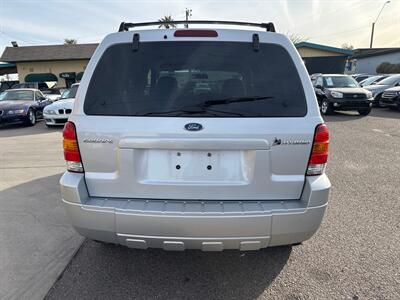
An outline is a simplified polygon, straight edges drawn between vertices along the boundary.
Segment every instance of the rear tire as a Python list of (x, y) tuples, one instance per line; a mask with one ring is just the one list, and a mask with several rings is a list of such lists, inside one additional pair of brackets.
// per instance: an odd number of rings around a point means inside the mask
[(381, 108), (383, 106), (380, 104), (380, 100), (382, 96), (382, 94), (380, 94), (376, 96), (375, 99), (373, 103), (375, 107)]
[(358, 112), (360, 115), (366, 116), (371, 112), (371, 108), (366, 108), (368, 109), (359, 109)]
[(333, 110), (331, 105), (328, 100), (324, 99), (321, 101), (321, 105), (320, 109), (323, 115), (329, 115), (333, 113)]
[(27, 125), (29, 126), (33, 126), (35, 125), (37, 120), (36, 113), (33, 109), (30, 108), (28, 111), (27, 118)]

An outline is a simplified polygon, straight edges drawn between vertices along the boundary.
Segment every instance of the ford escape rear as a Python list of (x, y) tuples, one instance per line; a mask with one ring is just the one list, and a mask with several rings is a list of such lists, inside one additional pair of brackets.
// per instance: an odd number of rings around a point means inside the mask
[(272, 24), (246, 24), (263, 27), (268, 31), (228, 29), (187, 29), (127, 30), (137, 24), (123, 24), (119, 32), (108, 35), (101, 43), (87, 66), (76, 99), (74, 109), (64, 129), (64, 153), (68, 169), (61, 179), (61, 191), (64, 205), (73, 225), (79, 233), (92, 239), (125, 245), (134, 248), (161, 248), (168, 250), (201, 249), (205, 251), (217, 251), (225, 249), (254, 250), (270, 246), (299, 243), (311, 237), (319, 227), (327, 205), (330, 183), (324, 172), (328, 151), (329, 135), (321, 117), (313, 89), (302, 61), (292, 43), (283, 35), (275, 33)]

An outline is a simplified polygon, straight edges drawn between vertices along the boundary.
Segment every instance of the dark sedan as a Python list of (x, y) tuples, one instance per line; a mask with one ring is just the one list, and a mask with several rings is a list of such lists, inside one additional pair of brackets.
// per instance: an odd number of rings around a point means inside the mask
[(380, 102), (381, 105), (389, 107), (391, 109), (396, 110), (400, 110), (400, 87), (398, 86), (385, 90), (383, 93)]
[(351, 77), (346, 75), (327, 74), (325, 75), (320, 75), (313, 79), (313, 84), (322, 114), (330, 114), (337, 110), (355, 110), (361, 115), (368, 115), (371, 110), (373, 98), (371, 92), (360, 87), (356, 80)]
[(37, 119), (43, 117), (43, 110), (45, 106), (51, 104), (51, 101), (46, 98), (39, 90), (35, 89), (13, 89), (11, 90), (7, 90), (0, 94), (0, 124), (11, 123), (24, 123), (31, 126), (35, 125)]

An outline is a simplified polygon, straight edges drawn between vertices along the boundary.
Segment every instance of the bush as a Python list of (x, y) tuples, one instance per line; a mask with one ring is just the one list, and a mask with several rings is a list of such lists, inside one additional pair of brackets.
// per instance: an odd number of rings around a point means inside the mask
[(400, 73), (400, 64), (393, 64), (388, 62), (384, 62), (378, 66), (376, 70), (377, 73), (382, 74), (399, 73)]

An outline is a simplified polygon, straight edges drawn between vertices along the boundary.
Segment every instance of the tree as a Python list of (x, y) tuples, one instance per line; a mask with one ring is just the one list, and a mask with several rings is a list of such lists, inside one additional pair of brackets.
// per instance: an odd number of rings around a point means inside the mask
[(64, 40), (64, 45), (75, 45), (77, 44), (77, 40), (76, 39), (72, 39), (66, 38)]
[(294, 33), (287, 32), (286, 34), (289, 39), (291, 40), (294, 45), (298, 44), (299, 43), (308, 41), (308, 38), (298, 34)]
[(387, 62), (383, 62), (377, 67), (376, 72), (379, 74), (387, 74), (400, 73), (400, 64), (394, 64)]
[(354, 46), (350, 44), (346, 43), (344, 43), (344, 45), (343, 43), (341, 47), (343, 48), (341, 49), (352, 50), (354, 49)]
[(169, 16), (164, 16), (164, 17), (158, 20), (158, 21), (164, 23), (160, 25), (159, 28), (161, 28), (163, 27), (167, 29), (172, 28), (176, 28), (176, 25), (172, 23), (174, 20), (171, 15), (167, 15)]

